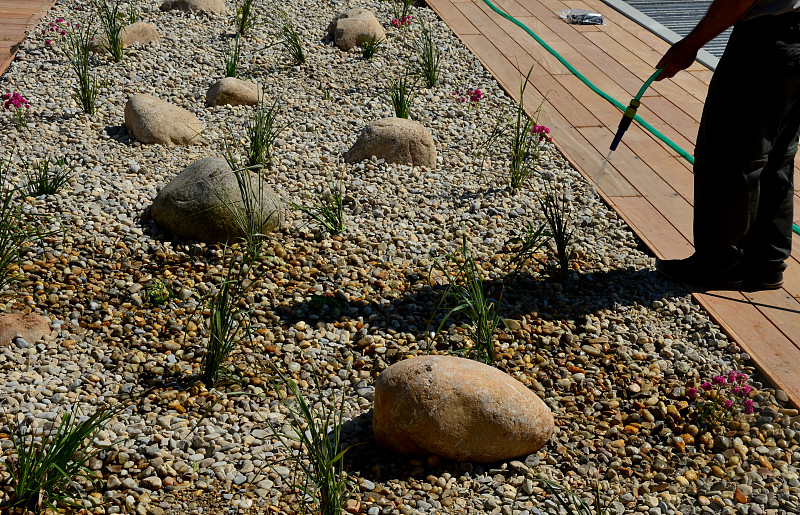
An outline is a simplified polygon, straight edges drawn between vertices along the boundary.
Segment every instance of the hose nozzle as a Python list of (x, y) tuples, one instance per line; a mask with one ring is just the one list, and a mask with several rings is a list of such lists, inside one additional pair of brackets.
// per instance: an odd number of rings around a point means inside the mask
[(610, 146), (610, 151), (615, 151), (624, 134), (627, 130), (636, 115), (637, 110), (640, 105), (640, 101), (635, 98), (631, 100), (629, 105), (625, 111), (621, 120), (614, 138)]

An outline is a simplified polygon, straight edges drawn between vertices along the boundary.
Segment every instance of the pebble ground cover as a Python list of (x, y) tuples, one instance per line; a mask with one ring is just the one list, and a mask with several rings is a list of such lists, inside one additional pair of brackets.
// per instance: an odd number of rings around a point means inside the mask
[[(44, 216), (49, 235), (24, 251), (19, 280), (8, 287), (0, 312), (34, 311), (49, 318), (53, 333), (39, 342), (14, 341), (0, 352), (0, 429), (4, 459), (10, 459), (12, 429), (26, 416), (29, 427), (43, 429), (75, 406), (87, 415), (115, 399), (136, 398), (99, 433), (96, 444), (104, 448), (89, 464), (103, 478), (99, 488), (87, 494), (92, 513), (294, 513), (289, 473), (273, 431), (289, 431), (287, 413), (271, 386), (266, 360), (287, 373), (313, 402), (329, 404), (344, 396), (342, 440), (355, 445), (345, 456), (345, 470), (354, 485), (348, 510), (354, 513), (488, 513), (517, 514), (556, 513), (555, 502), (534, 479), (542, 476), (591, 498), (596, 485), (613, 513), (798, 513), (799, 414), (753, 370), (752, 363), (691, 300), (685, 291), (653, 274), (653, 258), (550, 144), (544, 146), (534, 172), (523, 188), (509, 189), (507, 152), (498, 144), (483, 159), (475, 154), (498, 117), (511, 115), (513, 104), (474, 57), (426, 7), (412, 7), (412, 16), (425, 20), (443, 53), (440, 85), (419, 89), (410, 116), (432, 130), (439, 155), (435, 170), (370, 161), (346, 166), (340, 160), (366, 122), (393, 115), (385, 78), (403, 75), (415, 58), (409, 47), (417, 25), (393, 26), (389, 3), (291, 0), (281, 4), (305, 44), (306, 65), (287, 68), (281, 48), (272, 44), (269, 19), (243, 36), (239, 76), (262, 84), (267, 100), (280, 99), (288, 128), (275, 144), (276, 163), (263, 174), (286, 202), (302, 203), (329, 186), (331, 177), (342, 181), (347, 225), (343, 235), (332, 237), (312, 226), (300, 212), (288, 210), (286, 228), (270, 237), (262, 263), (266, 272), (246, 300), (257, 336), (231, 358), (239, 379), (210, 390), (196, 383), (184, 388), (181, 379), (198, 373), (206, 338), (202, 317), (192, 316), (225, 275), (224, 248), (199, 243), (172, 241), (149, 218), (149, 207), (159, 188), (196, 159), (222, 154), (225, 130), (241, 135), (250, 107), (204, 107), (206, 88), (224, 75), (222, 54), (234, 30), (233, 17), (161, 11), (152, 0), (136, 4), (142, 20), (156, 24), (162, 39), (157, 46), (127, 48), (121, 63), (99, 55), (92, 60), (103, 81), (94, 116), (85, 116), (71, 95), (73, 81), (60, 39), (42, 31), (56, 18), (87, 24), (91, 5), (59, 1), (28, 39), (0, 83), (2, 93), (21, 92), (30, 104), (25, 124), (18, 128), (12, 112), (0, 112), (0, 157), (10, 161), (10, 178), (22, 186), (24, 162), (62, 157), (75, 168), (72, 178), (56, 194), (17, 198), (27, 217)], [(575, 236), (571, 288), (566, 291), (532, 262), (505, 288), (499, 308), (508, 323), (497, 332), (497, 366), (535, 390), (556, 415), (556, 434), (539, 453), (514, 461), (484, 465), (391, 455), (374, 446), (369, 417), (374, 379), (388, 364), (432, 350), (427, 332), (443, 281), (429, 271), (466, 239), (488, 282), (498, 284), (513, 253), (505, 242), (545, 220), (540, 204), (546, 178), (566, 194)], [(208, 145), (189, 147), (144, 146), (129, 138), (122, 124), (125, 101), (135, 93), (149, 93), (192, 111), (205, 125)], [(691, 423), (691, 389), (731, 370), (748, 372), (754, 414), (735, 413), (732, 422), (707, 428)], [(371, 8), (386, 28), (387, 38), (373, 58), (364, 60), (359, 49), (344, 53), (324, 39), (329, 20), (349, 7)], [(467, 329), (453, 323), (434, 341), (433, 352), (451, 352), (464, 346)], [(476, 110), (455, 99), (479, 88), (483, 95)], [(154, 284), (172, 293), (160, 307), (153, 302)]]

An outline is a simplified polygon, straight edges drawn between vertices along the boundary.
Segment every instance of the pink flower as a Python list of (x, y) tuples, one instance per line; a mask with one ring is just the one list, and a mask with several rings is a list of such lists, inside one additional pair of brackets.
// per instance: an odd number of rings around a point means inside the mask
[(58, 23), (62, 23), (64, 21), (63, 18), (57, 18), (55, 22)]
[(720, 375), (715, 375), (712, 380), (714, 384), (720, 385), (725, 384), (726, 381), (724, 376)]
[(733, 405), (733, 401), (731, 400), (726, 400), (724, 403), (725, 407), (727, 408), (731, 408)]
[(751, 399), (746, 399), (743, 403), (743, 412), (746, 414), (753, 414), (754, 411), (753, 402)]
[(745, 383), (748, 379), (748, 378), (747, 374), (741, 373), (740, 372), (737, 379), (740, 384), (741, 384)]
[(50, 39), (46, 39), (45, 41), (45, 45), (49, 46), (50, 44), (51, 46), (51, 41)]
[(752, 390), (752, 389), (749, 385), (746, 385), (742, 386), (742, 392), (743, 396), (748, 396)]
[(742, 389), (741, 386), (737, 385), (733, 387), (732, 392), (735, 395), (739, 395)]
[(703, 382), (701, 385), (701, 389), (706, 392), (711, 391), (713, 387), (712, 386), (709, 382)]
[(473, 103), (481, 102), (480, 101), (482, 98), (482, 93), (480, 89), (470, 89), (469, 91), (470, 101)]
[(690, 387), (687, 392), (688, 396), (692, 399), (696, 398), (697, 394), (698, 393), (696, 388), (692, 387)]

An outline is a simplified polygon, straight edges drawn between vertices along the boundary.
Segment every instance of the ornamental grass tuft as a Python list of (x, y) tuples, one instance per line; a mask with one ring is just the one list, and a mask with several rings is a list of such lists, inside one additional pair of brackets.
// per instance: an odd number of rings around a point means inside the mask
[(435, 261), (431, 271), (437, 270), (445, 278), (446, 286), (434, 311), (434, 316), (445, 304), (450, 306), (433, 336), (434, 340), (439, 335), (447, 322), (454, 316), (460, 313), (468, 319), (471, 325), (466, 331), (472, 346), (460, 350), (476, 360), (488, 364), (494, 364), (496, 360), (494, 337), (496, 331), (503, 319), (499, 314), (498, 305), (502, 297), (495, 302), (487, 296), (484, 286), (480, 267), (476, 263), (467, 243), (466, 235), (462, 235), (462, 241), (460, 252), (455, 251), (449, 254), (445, 263)]
[(29, 419), (17, 425), (11, 436), (12, 450), (2, 463), (10, 476), (11, 493), (6, 507), (39, 512), (47, 508), (58, 512), (60, 507), (71, 509), (80, 509), (85, 507), (81, 500), (85, 493), (76, 480), (81, 479), (98, 488), (102, 478), (88, 466), (89, 460), (102, 450), (92, 445), (98, 434), (121, 410), (122, 406), (112, 407), (107, 405), (98, 409), (89, 417), (80, 417), (76, 409), (63, 415), (59, 421), (55, 421), (49, 429), (39, 434), (29, 425)]

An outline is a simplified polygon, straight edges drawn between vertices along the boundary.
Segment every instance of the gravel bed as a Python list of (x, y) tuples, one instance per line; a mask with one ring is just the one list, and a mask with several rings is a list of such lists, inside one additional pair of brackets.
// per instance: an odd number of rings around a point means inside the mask
[[(752, 362), (691, 299), (686, 291), (653, 273), (654, 258), (552, 145), (545, 145), (538, 167), (525, 189), (509, 190), (506, 160), (498, 146), (482, 160), (475, 155), (498, 117), (510, 113), (513, 104), (479, 62), (428, 8), (414, 6), (412, 15), (429, 23), (444, 54), (442, 84), (419, 92), (411, 115), (431, 130), (438, 149), (438, 166), (432, 170), (371, 161), (345, 166), (342, 157), (366, 122), (392, 115), (385, 79), (405, 72), (414, 56), (407, 45), (419, 28), (394, 29), (388, 3), (294, 0), (281, 3), (306, 44), (307, 65), (287, 68), (279, 47), (273, 46), (268, 20), (245, 39), (240, 77), (260, 82), (269, 101), (280, 98), (289, 128), (275, 145), (276, 165), (264, 176), (286, 202), (305, 202), (340, 177), (346, 188), (347, 232), (331, 239), (297, 213), (288, 210), (286, 227), (269, 240), (264, 277), (247, 300), (258, 335), (253, 345), (235, 356), (242, 384), (208, 390), (179, 381), (198, 371), (206, 335), (199, 315), (191, 315), (223, 276), (223, 250), (207, 244), (171, 241), (149, 218), (150, 206), (159, 189), (195, 159), (222, 154), (225, 131), (241, 136), (249, 107), (204, 107), (206, 89), (223, 75), (222, 56), (233, 17), (159, 11), (157, 1), (140, 0), (141, 20), (156, 24), (162, 39), (158, 46), (127, 48), (121, 64), (96, 56), (97, 74), (105, 80), (94, 117), (83, 115), (70, 95), (74, 80), (58, 40), (47, 46), (41, 30), (57, 18), (86, 23), (90, 5), (59, 1), (24, 44), (0, 84), (0, 92), (21, 91), (31, 104), (27, 128), (15, 130), (10, 113), (0, 111), (0, 158), (13, 159), (12, 178), (21, 182), (21, 162), (65, 156), (77, 173), (59, 194), (20, 200), (29, 216), (43, 215), (56, 233), (24, 254), (23, 277), (0, 303), (0, 313), (33, 311), (48, 317), (54, 332), (39, 343), (18, 340), (0, 349), (0, 433), (8, 434), (17, 414), (42, 429), (75, 404), (87, 413), (113, 399), (137, 398), (99, 434), (100, 443), (113, 445), (90, 462), (105, 480), (92, 513), (293, 513), (286, 468), (267, 466), (285, 456), (272, 431), (286, 429), (286, 414), (271, 389), (263, 361), (277, 363), (315, 400), (326, 403), (345, 395), (343, 438), (358, 445), (346, 455), (346, 470), (356, 486), (349, 512), (370, 514), (479, 513), (527, 515), (554, 511), (535, 477), (546, 477), (591, 497), (596, 483), (616, 513), (799, 513), (800, 415), (754, 370)], [(545, 219), (539, 204), (547, 178), (567, 195), (577, 243), (571, 289), (564, 291), (533, 265), (503, 290), (502, 312), (510, 321), (499, 337), (499, 367), (535, 390), (556, 414), (556, 433), (543, 450), (515, 461), (484, 465), (391, 455), (378, 448), (371, 437), (370, 414), (374, 379), (388, 365), (429, 350), (427, 331), (438, 298), (428, 279), (431, 266), (459, 247), (463, 235), (496, 291), (511, 252), (506, 241)], [(190, 147), (142, 145), (130, 139), (122, 124), (125, 101), (135, 93), (150, 93), (192, 111), (205, 125), (209, 145)], [(732, 369), (750, 373), (755, 414), (732, 421), (726, 431), (706, 432), (683, 421), (687, 387)], [(328, 23), (339, 12), (359, 5), (373, 10), (386, 28), (388, 40), (372, 61), (323, 41)], [(154, 280), (166, 279), (178, 296), (164, 307), (149, 306), (144, 293)], [(453, 324), (436, 340), (434, 353), (460, 348), (466, 331)], [(451, 93), (479, 87), (485, 96), (477, 110), (455, 101)], [(311, 387), (313, 369), (321, 373), (322, 392)], [(336, 299), (335, 306), (320, 305), (324, 296)]]

